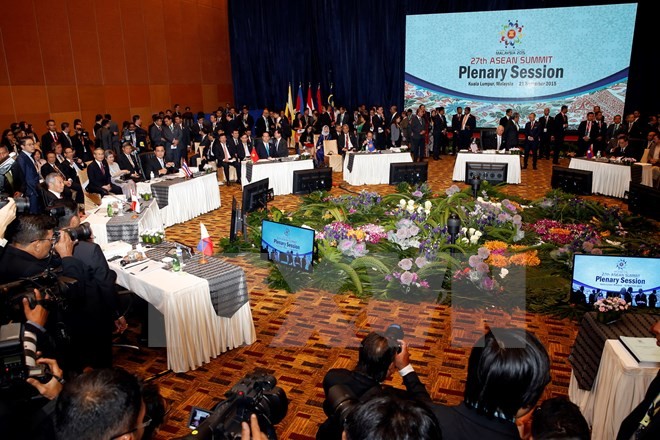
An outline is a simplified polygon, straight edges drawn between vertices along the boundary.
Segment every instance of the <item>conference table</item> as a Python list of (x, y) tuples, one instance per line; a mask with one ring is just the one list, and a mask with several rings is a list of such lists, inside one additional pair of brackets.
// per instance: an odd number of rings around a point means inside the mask
[[(130, 243), (135, 243), (139, 241), (139, 237), (145, 232), (150, 231), (162, 231), (162, 223), (160, 210), (155, 200), (141, 201), (141, 207), (139, 215), (131, 211), (124, 212), (126, 204), (114, 197), (105, 196), (102, 200), (100, 207), (90, 213), (83, 221), (89, 223), (94, 235), (94, 242), (100, 245), (106, 244), (113, 241), (124, 241)], [(107, 205), (116, 202), (123, 207), (121, 213), (112, 217), (107, 217)]]
[(297, 156), (290, 156), (286, 158), (280, 158), (262, 159), (254, 163), (250, 161), (245, 161), (241, 162), (241, 178), (243, 186), (268, 178), (269, 180), (269, 189), (272, 189), (274, 195), (284, 195), (293, 193), (293, 171), (314, 169), (314, 164), (312, 159), (301, 159)]
[(394, 152), (390, 150), (383, 150), (370, 153), (365, 152), (347, 153), (344, 159), (343, 170), (343, 179), (349, 184), (355, 186), (364, 185), (389, 184), (390, 178), (390, 164), (395, 163), (412, 163), (412, 155), (408, 152)]
[[(572, 158), (568, 168), (588, 171), (592, 171), (592, 193), (615, 197), (622, 198), (629, 189), (631, 178), (631, 166), (617, 163), (611, 163), (605, 160), (578, 158)], [(634, 163), (642, 167), (642, 177), (641, 184), (648, 186), (652, 186), (652, 164)]]
[(153, 194), (159, 207), (163, 226), (167, 227), (184, 222), (220, 207), (220, 195), (215, 172), (191, 178), (185, 178), (174, 174), (144, 182), (137, 182), (137, 189), (138, 195), (148, 193)]
[(512, 184), (521, 184), (521, 174), (520, 155), (504, 153), (482, 153), (458, 152), (456, 156), (454, 167), (452, 181), (465, 181), (466, 165), (469, 162), (484, 163), (507, 163), (507, 183)]
[[(165, 268), (161, 260), (168, 256), (175, 247), (173, 243), (162, 243), (146, 251), (148, 259), (135, 265), (120, 266), (117, 260), (112, 260), (113, 251), (121, 248), (126, 243), (114, 242), (103, 248), (110, 267), (117, 275), (117, 283), (133, 292), (151, 304), (163, 316), (167, 353), (168, 368), (176, 372), (184, 372), (195, 369), (226, 351), (244, 345), (252, 344), (257, 338), (251, 312), (244, 270), (217, 257), (207, 257), (207, 263), (203, 264), (199, 262), (201, 254), (195, 254), (187, 260), (181, 272), (174, 272)], [(153, 326), (150, 322), (150, 340)], [(125, 254), (121, 250), (114, 255)]]
[(595, 318), (595, 312), (589, 312), (583, 317), (569, 361), (573, 367), (568, 392), (570, 400), (578, 406), (592, 428), (592, 438), (606, 440), (615, 438), (622, 421), (643, 399), (650, 382), (657, 376), (658, 368), (641, 367), (629, 351), (619, 340), (619, 336), (653, 337), (649, 327), (657, 320), (657, 316), (641, 313), (625, 313), (619, 322), (609, 325), (599, 323)]

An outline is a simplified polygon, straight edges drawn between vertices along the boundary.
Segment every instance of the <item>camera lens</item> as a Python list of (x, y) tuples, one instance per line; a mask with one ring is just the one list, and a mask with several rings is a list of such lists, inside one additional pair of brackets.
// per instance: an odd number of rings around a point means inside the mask
[(92, 237), (93, 233), (90, 225), (87, 221), (74, 228), (67, 229), (67, 233), (68, 232), (72, 240), (87, 240)]

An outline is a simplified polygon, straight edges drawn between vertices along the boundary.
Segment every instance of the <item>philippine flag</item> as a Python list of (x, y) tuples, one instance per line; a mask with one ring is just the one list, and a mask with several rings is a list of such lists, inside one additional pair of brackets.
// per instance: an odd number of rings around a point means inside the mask
[(204, 255), (209, 256), (213, 255), (213, 243), (206, 228), (204, 224), (200, 222), (201, 236), (200, 241), (197, 246), (197, 250), (203, 253)]

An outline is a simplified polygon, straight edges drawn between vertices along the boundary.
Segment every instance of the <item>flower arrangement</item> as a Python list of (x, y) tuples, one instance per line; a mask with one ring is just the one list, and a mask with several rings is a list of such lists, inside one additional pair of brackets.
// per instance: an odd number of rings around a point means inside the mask
[(385, 280), (389, 282), (389, 288), (393, 287), (401, 289), (404, 293), (408, 294), (413, 289), (429, 289), (430, 285), (428, 281), (424, 279), (421, 279), (415, 268), (418, 270), (423, 268), (428, 265), (428, 260), (422, 256), (416, 258), (413, 262), (413, 258), (407, 258), (400, 260), (392, 273), (385, 276)]
[(514, 155), (522, 155), (522, 150), (519, 148), (512, 148), (510, 149), (509, 150), (509, 154)]
[(142, 200), (147, 201), (151, 199), (152, 198), (152, 194), (150, 193), (142, 193), (144, 194), (140, 194), (140, 198), (142, 198)]
[(602, 323), (609, 324), (618, 320), (621, 316), (630, 306), (623, 298), (617, 297), (608, 297), (597, 300), (594, 304), (594, 308), (597, 313), (597, 320)]
[(623, 157), (620, 159), (620, 163), (624, 165), (631, 166), (638, 161), (634, 158), (628, 157)]

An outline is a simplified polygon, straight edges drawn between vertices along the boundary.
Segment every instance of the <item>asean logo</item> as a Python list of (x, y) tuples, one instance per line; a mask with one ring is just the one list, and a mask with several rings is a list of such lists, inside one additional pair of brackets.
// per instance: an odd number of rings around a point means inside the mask
[(618, 270), (622, 270), (626, 268), (627, 263), (625, 259), (619, 259), (619, 261), (617, 263), (616, 267)]
[(509, 47), (514, 48), (517, 44), (521, 44), (523, 36), (523, 31), (524, 25), (519, 24), (518, 20), (513, 21), (509, 20), (508, 23), (502, 26), (502, 30), (500, 32), (500, 42), (505, 45), (508, 49)]

